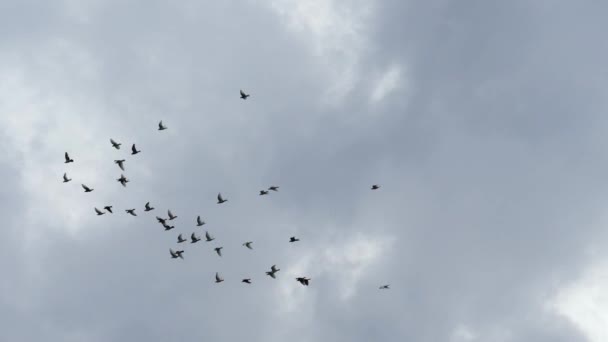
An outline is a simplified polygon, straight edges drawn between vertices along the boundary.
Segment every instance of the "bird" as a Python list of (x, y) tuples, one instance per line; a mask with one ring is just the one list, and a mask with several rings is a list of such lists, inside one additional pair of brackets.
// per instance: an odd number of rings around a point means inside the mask
[(122, 174), (121, 173), (121, 177), (116, 180), (121, 183), (124, 186), (122, 187), (126, 187), (126, 184), (130, 181)]
[(95, 207), (94, 209), (98, 216), (99, 216), (106, 214)]
[(115, 163), (119, 166), (122, 171), (126, 170), (124, 168), (124, 164), (125, 160), (123, 159), (121, 160), (114, 160)]
[(259, 196), (260, 194), (260, 196), (263, 195), (267, 195), (269, 192), (265, 190), (260, 190)]
[(383, 285), (378, 288), (382, 290), (383, 289), (390, 289), (389, 286), (390, 286), (388, 283), (387, 285)]
[(279, 186), (271, 186), (267, 189), (269, 190), (273, 190), (272, 191), (278, 192)]
[(158, 125), (158, 130), (166, 130), (167, 128), (168, 127), (164, 126), (162, 120), (161, 120)]
[(205, 222), (201, 220), (201, 217), (199, 216), (197, 216), (197, 226), (201, 226), (205, 224)]
[(65, 163), (70, 163), (74, 162), (74, 160), (70, 158), (68, 152), (65, 152)]
[(63, 183), (66, 183), (72, 180), (71, 178), (70, 180), (67, 176), (67, 173), (64, 173), (63, 178)]
[(150, 202), (147, 202), (145, 205), (145, 209), (146, 213), (148, 211), (154, 210), (155, 208), (150, 206)]
[(191, 243), (195, 243), (201, 240), (201, 238), (196, 236), (194, 232), (191, 235)]
[(112, 139), (110, 139), (110, 141), (113, 147), (117, 149), (117, 150), (120, 149), (121, 143), (118, 143)]
[(180, 250), (174, 251), (171, 249), (170, 248), (170, 253), (173, 259), (180, 257), (178, 258), (184, 259), (182, 255), (184, 252), (184, 250)]
[(136, 149), (136, 145), (134, 143), (132, 146), (132, 153), (130, 154), (134, 155), (140, 153), (141, 151)]
[(289, 241), (290, 243), (300, 241), (298, 238), (292, 236)]
[(169, 220), (173, 220), (174, 219), (178, 217), (174, 215), (173, 214), (171, 211), (172, 210), (168, 210), (168, 212)]
[(376, 190), (380, 188), (380, 185), (374, 184), (373, 186), (372, 184), (371, 190)]
[(241, 90), (240, 91), (240, 98), (244, 100), (246, 100), (250, 95), (243, 92), (245, 91)]
[(215, 279), (216, 279), (215, 282), (218, 283), (223, 282), (224, 280), (224, 279), (220, 277), (218, 272), (216, 272)]
[(305, 277), (299, 277), (295, 279), (303, 285), (306, 286), (310, 285), (309, 284), (309, 280), (311, 280)]
[(251, 284), (251, 279), (247, 278), (245, 279), (243, 279), (242, 282), (244, 283)]
[(83, 188), (85, 191), (86, 192), (91, 192), (95, 189), (90, 188), (87, 186), (83, 184), (81, 184)]
[(165, 231), (167, 231), (175, 228), (175, 226), (170, 226), (165, 223), (162, 223), (162, 224), (165, 229)]
[(208, 242), (212, 241), (216, 238), (214, 238), (206, 231), (205, 235), (207, 243)]
[(187, 239), (183, 239), (182, 234), (179, 234), (177, 240), (178, 243), (182, 243), (186, 241), (187, 241)]
[(276, 265), (272, 265), (271, 267), (271, 271), (265, 273), (274, 279), (276, 279), (275, 273), (276, 273), (281, 270), (277, 268), (276, 269)]
[(219, 256), (221, 257), (222, 256), (221, 253), (221, 249), (224, 247), (218, 247), (214, 248), (214, 249), (218, 255)]
[(219, 194), (218, 192), (218, 197), (217, 195), (218, 202), (216, 203), (221, 204), (228, 201), (227, 199), (223, 199), (220, 192)]
[(164, 224), (162, 225), (166, 224), (166, 219), (156, 216), (156, 220), (157, 219), (159, 223)]
[(109, 212), (112, 213), (113, 213), (112, 210), (112, 206), (105, 206), (104, 209)]
[(133, 216), (137, 216), (135, 212), (135, 209), (128, 209), (124, 211), (126, 211), (126, 212)]
[(249, 241), (244, 243), (243, 242), (243, 246), (247, 247), (249, 249), (253, 249), (251, 246), (251, 244), (254, 242)]

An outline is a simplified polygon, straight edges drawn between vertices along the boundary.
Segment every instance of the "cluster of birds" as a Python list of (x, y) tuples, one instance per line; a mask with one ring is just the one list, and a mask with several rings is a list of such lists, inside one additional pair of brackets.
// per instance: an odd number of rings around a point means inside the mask
[[(173, 230), (176, 227), (167, 222), (172, 221), (178, 217), (169, 210), (167, 212), (168, 219), (156, 216), (156, 220), (162, 225), (165, 231)], [(184, 259), (183, 255), (186, 250), (180, 249), (174, 250), (170, 247), (169, 252), (172, 259)], [(95, 213), (99, 216), (109, 213), (113, 213), (111, 204), (103, 207), (105, 212), (94, 206)], [(264, 273), (274, 279), (276, 279), (276, 273), (281, 270), (275, 265), (271, 265), (270, 270)], [(268, 195), (270, 191), (279, 192), (279, 186), (273, 185), (266, 189), (260, 190), (259, 195)], [(296, 281), (305, 286), (309, 285), (310, 278), (302, 276), (296, 278)], [(196, 243), (202, 240), (194, 231), (190, 236), (190, 244)], [(116, 180), (125, 188), (129, 180), (123, 174)], [(123, 172), (125, 170), (125, 159), (113, 160)], [(217, 194), (217, 204), (223, 204), (229, 200), (223, 197), (221, 193)], [(110, 143), (115, 149), (120, 150), (122, 143), (117, 142), (113, 139), (110, 139)], [(181, 244), (189, 240), (180, 233), (177, 237), (177, 243)], [(156, 209), (148, 201), (144, 206), (144, 211), (148, 212)], [(205, 241), (208, 243), (216, 239), (205, 230)], [(68, 152), (65, 152), (65, 164), (73, 163), (74, 159), (69, 156)], [(206, 224), (199, 215), (196, 219), (196, 226), (200, 227)], [(135, 155), (140, 153), (135, 144), (131, 145), (131, 155)], [(224, 280), (217, 271), (215, 277), (215, 283), (222, 283)], [(86, 193), (94, 191), (94, 189), (84, 184), (80, 184)], [(158, 130), (161, 131), (168, 129), (161, 120), (158, 124)], [(252, 250), (253, 241), (247, 241), (241, 245)], [(126, 213), (136, 217), (135, 208), (125, 209)], [(220, 258), (221, 257), (223, 246), (213, 248)], [(250, 95), (240, 90), (240, 98), (246, 100)], [(63, 182), (66, 183), (72, 181), (65, 172), (63, 176)], [(241, 283), (252, 284), (251, 278), (244, 278)], [(293, 236), (288, 241), (292, 243), (300, 241), (297, 237)], [(378, 190), (380, 185), (375, 184), (371, 186), (371, 190)], [(389, 284), (378, 287), (380, 289), (389, 289)]]

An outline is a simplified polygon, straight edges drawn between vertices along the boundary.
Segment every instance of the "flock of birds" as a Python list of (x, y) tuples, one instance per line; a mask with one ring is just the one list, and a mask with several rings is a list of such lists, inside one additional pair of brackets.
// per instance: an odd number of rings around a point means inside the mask
[[(157, 221), (163, 226), (165, 231), (173, 230), (176, 227), (167, 222), (172, 221), (178, 217), (169, 209), (167, 213), (168, 218), (164, 218), (156, 216)], [(174, 250), (170, 247), (169, 252), (172, 259), (184, 259), (184, 249), (178, 249)], [(112, 205), (103, 206), (103, 211), (94, 206), (95, 213), (99, 216), (103, 215), (107, 213), (113, 214)], [(270, 270), (265, 272), (265, 274), (276, 280), (276, 273), (281, 270), (275, 265), (271, 265)], [(279, 192), (279, 186), (271, 185), (268, 189), (260, 190), (259, 196), (268, 195), (270, 191)], [(304, 286), (308, 286), (311, 279), (304, 276), (295, 278), (295, 280)], [(193, 232), (190, 236), (190, 244), (197, 243), (203, 239)], [(124, 187), (126, 187), (129, 179), (122, 174), (117, 180)], [(122, 159), (114, 161), (122, 171), (125, 171), (125, 159)], [(223, 197), (221, 193), (217, 194), (217, 204), (223, 204), (229, 200)], [(110, 138), (110, 142), (113, 148), (120, 150), (122, 144)], [(181, 244), (189, 241), (180, 233), (177, 237), (177, 243)], [(205, 230), (205, 241), (208, 243), (216, 239)], [(131, 155), (136, 155), (142, 151), (137, 149), (136, 144), (132, 144), (131, 149)], [(74, 159), (69, 156), (68, 152), (65, 152), (65, 164), (73, 163)], [(155, 210), (148, 201), (144, 206), (144, 211), (147, 212)], [(199, 215), (196, 219), (196, 226), (200, 227), (206, 224), (204, 222)], [(80, 184), (86, 194), (95, 190), (84, 184)], [(215, 277), (215, 283), (222, 283), (224, 280), (217, 271)], [(129, 208), (124, 211), (133, 216), (138, 216), (135, 212), (136, 208)], [(158, 130), (161, 131), (168, 129), (161, 120), (158, 124)], [(223, 247), (215, 247), (214, 249), (218, 256), (221, 257)], [(240, 90), (240, 98), (246, 100), (250, 95)], [(63, 184), (72, 181), (65, 172), (63, 176)], [(242, 244), (245, 248), (253, 249), (251, 240)], [(297, 237), (293, 236), (289, 238), (289, 243), (294, 243), (300, 241)], [(251, 278), (246, 278), (241, 281), (242, 283), (251, 284)], [(371, 186), (371, 190), (378, 190), (380, 185), (375, 184)], [(379, 287), (379, 289), (389, 289), (390, 285), (386, 284)]]

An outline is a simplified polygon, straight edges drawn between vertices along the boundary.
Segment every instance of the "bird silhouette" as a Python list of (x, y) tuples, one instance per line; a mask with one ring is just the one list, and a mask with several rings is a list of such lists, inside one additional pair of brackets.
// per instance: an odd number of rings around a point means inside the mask
[(70, 158), (68, 152), (65, 152), (65, 163), (73, 163), (74, 161), (74, 160)]
[(216, 272), (215, 278), (215, 282), (218, 283), (223, 282), (224, 280), (224, 279), (220, 277), (218, 272)]
[(177, 240), (178, 243), (182, 243), (186, 241), (188, 240), (186, 238), (185, 240), (182, 236), (182, 234), (179, 234)]
[(162, 120), (161, 120), (158, 125), (158, 130), (163, 131), (161, 130), (166, 130), (167, 128), (168, 127), (164, 126)]
[(216, 203), (221, 204), (228, 201), (228, 199), (224, 199), (221, 194), (222, 193), (218, 193), (218, 197), (217, 195), (218, 202)]
[(67, 173), (64, 173), (63, 178), (63, 183), (66, 183), (72, 180), (71, 178), (70, 180), (67, 176)]
[(122, 187), (126, 187), (126, 184), (130, 181), (122, 174), (121, 173), (121, 177), (116, 180), (121, 183), (124, 186)]
[(123, 159), (121, 160), (114, 160), (114, 161), (119, 167), (122, 171), (126, 170), (124, 168), (124, 164), (125, 160)]
[(94, 209), (98, 216), (99, 216), (106, 214), (95, 207)]
[(104, 209), (110, 213), (114, 213), (112, 211), (112, 206), (105, 206)]
[(166, 232), (167, 231), (175, 228), (175, 226), (171, 226), (165, 223), (162, 223), (163, 226)]
[(273, 190), (272, 191), (278, 192), (279, 186), (271, 186), (267, 189), (269, 190)]
[(83, 187), (83, 188), (85, 192), (91, 192), (95, 189), (90, 188), (87, 186), (83, 184), (80, 185)]
[(250, 95), (245, 93), (243, 90), (240, 90), (240, 98), (244, 100), (246, 100)]
[(148, 211), (154, 210), (155, 208), (150, 206), (150, 202), (147, 202), (145, 205), (145, 209), (146, 213)]
[(156, 216), (156, 220), (157, 219), (159, 223), (164, 224), (162, 225), (166, 224), (166, 219)]
[(196, 236), (194, 232), (191, 235), (191, 243), (195, 243), (201, 240), (201, 238)]
[(243, 279), (242, 282), (244, 283), (251, 284), (251, 279), (247, 278), (245, 279)]
[(214, 249), (218, 255), (219, 256), (221, 257), (222, 256), (221, 251), (221, 249), (224, 247), (218, 247), (214, 248)]
[(140, 153), (141, 151), (136, 149), (136, 145), (134, 143), (132, 146), (132, 153), (130, 154), (134, 155)]
[(251, 245), (253, 243), (252, 241), (248, 241), (248, 242), (243, 243), (243, 246), (247, 247), (249, 249), (253, 249)]
[(170, 253), (172, 258), (179, 258), (184, 259), (182, 255), (184, 252), (184, 250), (180, 250), (174, 251), (171, 249), (170, 248)]
[(120, 143), (118, 143), (112, 139), (110, 139), (110, 141), (113, 147), (118, 150), (122, 144)]
[(380, 187), (380, 185), (374, 184), (373, 186), (372, 184), (371, 190), (378, 190)]
[(197, 216), (197, 226), (201, 226), (205, 225), (205, 222), (201, 220), (201, 217), (199, 216)]
[(391, 285), (386, 284), (388, 285), (383, 285), (378, 288), (380, 289), (390, 289), (389, 286)]
[(303, 285), (306, 286), (310, 285), (309, 284), (309, 280), (311, 280), (305, 277), (299, 277), (295, 279)]
[(291, 236), (289, 242), (291, 243), (295, 242), (300, 241), (298, 238)]
[(205, 235), (207, 243), (208, 242), (212, 241), (216, 238), (214, 238), (206, 231)]
[(126, 212), (133, 216), (137, 216), (135, 212), (135, 209), (128, 209), (124, 211), (126, 211)]
[(173, 220), (174, 219), (178, 217), (174, 215), (173, 214), (171, 211), (172, 210), (168, 210), (168, 212), (169, 220)]
[(266, 195), (270, 192), (264, 190), (260, 190), (259, 196), (260, 195), (261, 196), (262, 195)]
[(276, 265), (272, 265), (271, 267), (271, 271), (267, 272), (266, 271), (266, 275), (268, 275), (274, 279), (276, 279), (276, 278), (275, 274), (279, 271), (281, 270), (277, 268), (276, 269)]

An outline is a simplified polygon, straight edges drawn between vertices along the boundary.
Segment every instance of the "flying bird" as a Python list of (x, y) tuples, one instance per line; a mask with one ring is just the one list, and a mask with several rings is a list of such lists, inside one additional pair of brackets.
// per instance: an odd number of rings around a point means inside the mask
[(263, 195), (267, 195), (269, 192), (265, 190), (260, 190), (259, 196), (260, 194), (260, 196)]
[(157, 219), (159, 223), (164, 224), (162, 225), (166, 224), (166, 219), (156, 216), (156, 220)]
[(112, 213), (113, 213), (112, 210), (112, 206), (105, 206), (104, 209), (109, 212)]
[(218, 255), (219, 256), (221, 257), (222, 256), (221, 251), (221, 249), (224, 247), (218, 247), (214, 248), (214, 249)]
[(95, 207), (94, 209), (98, 216), (99, 216), (106, 214)]
[(271, 271), (265, 273), (274, 279), (276, 279), (275, 273), (276, 273), (281, 270), (277, 268), (276, 269), (276, 265), (272, 265), (271, 267)]
[(212, 237), (208, 232), (207, 230), (205, 234), (206, 240), (208, 242), (213, 241), (215, 238)]
[(70, 158), (68, 152), (65, 152), (65, 163), (70, 163), (74, 162), (74, 160)]
[(306, 286), (310, 285), (309, 284), (309, 280), (312, 280), (305, 277), (299, 277), (295, 279), (303, 285)]
[(245, 93), (243, 90), (240, 90), (240, 98), (244, 100), (246, 100), (250, 95)]
[(201, 240), (201, 238), (196, 236), (194, 232), (191, 235), (191, 243), (195, 243)]
[(122, 187), (126, 187), (126, 184), (130, 181), (122, 174), (121, 173), (121, 177), (116, 180), (121, 183), (124, 186)]
[(218, 283), (222, 282), (225, 280), (218, 275), (220, 274), (216, 272), (215, 279), (216, 279), (215, 282)]
[(279, 186), (271, 186), (267, 189), (269, 190), (273, 190), (272, 191), (278, 192)]
[(121, 143), (118, 143), (112, 139), (110, 139), (110, 141), (113, 147), (117, 149), (117, 150), (120, 149)]
[(124, 168), (124, 164), (125, 160), (123, 159), (121, 160), (114, 160), (115, 163), (119, 166), (122, 171), (126, 170)]
[(124, 211), (126, 211), (126, 212), (133, 216), (137, 216), (135, 212), (135, 209), (128, 209)]
[(87, 186), (83, 184), (81, 184), (83, 188), (85, 191), (86, 192), (91, 192), (95, 189), (90, 188)]
[(67, 176), (67, 173), (64, 173), (63, 178), (63, 183), (66, 183), (72, 180), (71, 178), (70, 180)]
[(243, 279), (242, 282), (244, 283), (251, 284), (251, 279), (247, 278), (245, 279)]
[(172, 258), (179, 258), (184, 259), (182, 255), (184, 252), (184, 250), (180, 250), (174, 251), (171, 249), (170, 248), (170, 253)]
[(136, 149), (136, 145), (134, 143), (132, 146), (132, 153), (130, 154), (134, 155), (140, 153), (141, 151)]
[(205, 224), (205, 222), (201, 220), (201, 217), (199, 216), (197, 216), (197, 226), (201, 226)]
[(243, 242), (243, 246), (247, 247), (249, 249), (253, 249), (251, 246), (251, 244), (254, 242), (249, 241), (244, 243)]
[(389, 285), (390, 286), (388, 283), (387, 285), (383, 285), (378, 288), (380, 289), (389, 289)]
[(146, 213), (148, 211), (154, 210), (155, 208), (150, 206), (150, 202), (147, 202), (145, 205), (145, 209)]
[(376, 190), (380, 188), (380, 185), (374, 184), (373, 186), (372, 184), (371, 190)]
[(223, 196), (222, 198), (221, 193), (218, 193), (217, 200), (218, 198), (218, 202), (216, 203), (221, 204), (228, 201), (227, 199), (223, 199)]
[(179, 234), (177, 240), (178, 243), (182, 243), (186, 241), (188, 240), (186, 238), (185, 240), (182, 236), (182, 234)]
[(175, 228), (175, 226), (169, 226), (168, 224), (164, 223), (162, 223), (162, 224), (165, 229), (165, 231), (167, 231)]
[(291, 236), (289, 242), (291, 243), (295, 242), (300, 241), (298, 238)]
[(163, 131), (161, 130), (166, 130), (167, 128), (168, 127), (164, 126), (162, 120), (161, 120), (158, 125), (158, 130)]
[(173, 220), (174, 219), (178, 217), (174, 215), (173, 214), (171, 211), (172, 210), (168, 210), (168, 212), (169, 220)]

